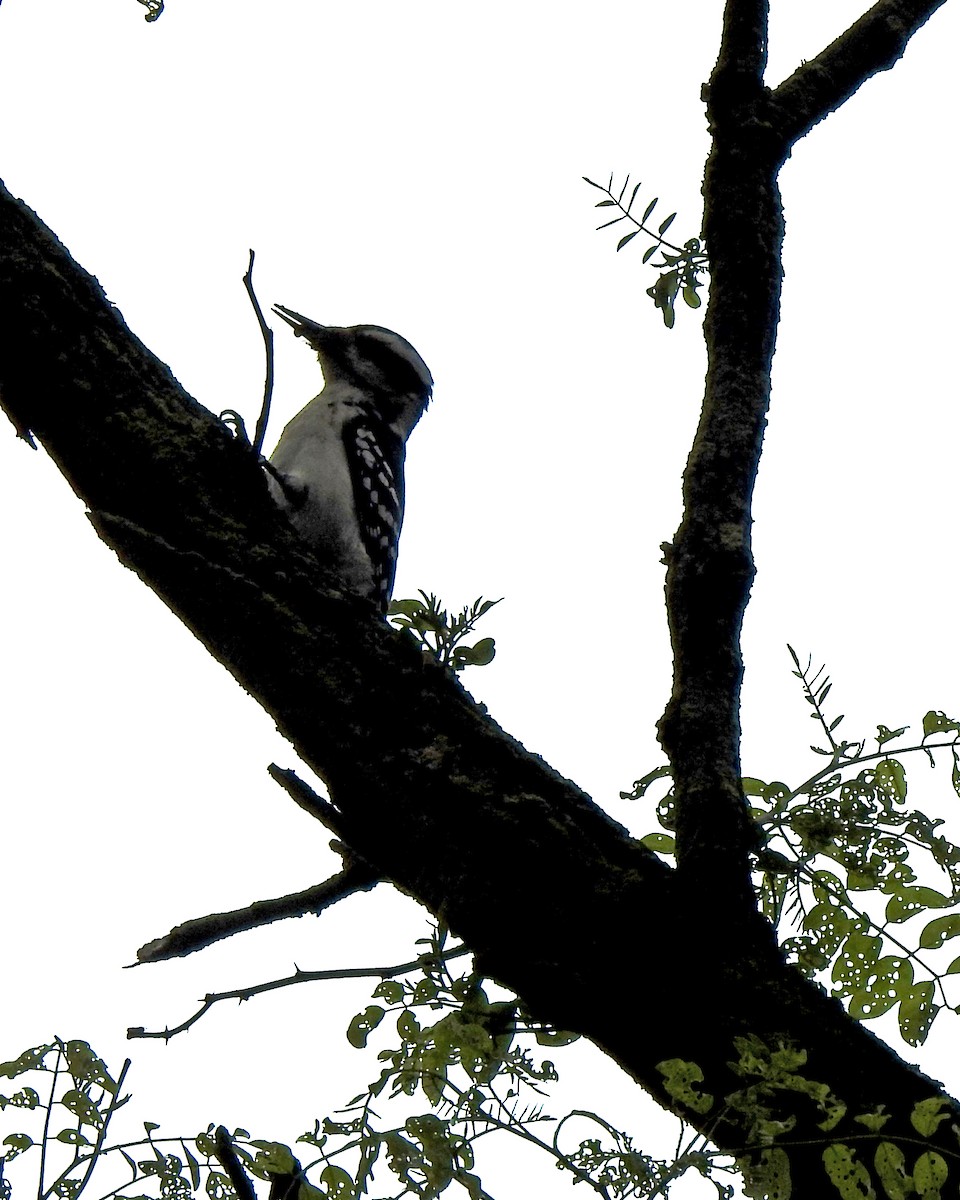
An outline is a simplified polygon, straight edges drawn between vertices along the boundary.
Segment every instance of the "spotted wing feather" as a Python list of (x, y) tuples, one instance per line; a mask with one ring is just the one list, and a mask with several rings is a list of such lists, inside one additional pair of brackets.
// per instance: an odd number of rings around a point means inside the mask
[(404, 501), (404, 443), (385, 424), (368, 413), (356, 417), (344, 426), (343, 433), (352, 480), (356, 508), (362, 539), (371, 562), (375, 596), (384, 612), (392, 595)]

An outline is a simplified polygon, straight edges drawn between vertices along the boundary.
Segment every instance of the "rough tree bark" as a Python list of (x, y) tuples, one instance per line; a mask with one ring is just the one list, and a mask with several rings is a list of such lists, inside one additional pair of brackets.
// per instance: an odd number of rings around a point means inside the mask
[[(917, 1139), (908, 1119), (912, 1105), (943, 1090), (847, 1016), (840, 1005), (785, 964), (754, 903), (750, 874), (753, 834), (739, 783), (740, 626), (753, 575), (749, 511), (763, 434), (779, 305), (782, 217), (776, 177), (794, 142), (876, 72), (893, 66), (910, 38), (944, 0), (882, 0), (831, 46), (773, 91), (765, 88), (766, 0), (728, 0), (720, 56), (705, 93), (714, 142), (705, 177), (705, 234), (711, 261), (711, 293), (705, 326), (710, 362), (703, 413), (684, 479), (685, 516), (668, 557), (667, 603), (675, 654), (674, 689), (660, 728), (677, 787), (678, 867), (671, 871), (574, 786), (511, 738), (444, 671), (425, 666), (419, 654), (364, 607), (344, 598), (271, 504), (260, 468), (214, 417), (181, 390), (166, 368), (126, 329), (120, 314), (33, 213), (3, 189), (0, 198), (0, 309), (5, 337), (0, 362), (0, 400), (20, 432), (42, 442), (86, 504), (97, 533), (152, 587), (263, 706), (330, 788), (332, 825), (360, 862), (423, 902), (474, 949), (478, 970), (516, 992), (534, 1015), (590, 1037), (668, 1107), (657, 1062), (673, 1056), (696, 1062), (705, 1074), (704, 1090), (721, 1096), (741, 1086), (728, 1067), (735, 1035), (782, 1037), (809, 1051), (808, 1076), (827, 1084), (850, 1108), (831, 1139), (863, 1134), (851, 1117), (884, 1105), (892, 1117), (884, 1136)], [(796, 1196), (824, 1195), (820, 1115), (810, 1105), (786, 1138)], [(595, 980), (626, 955), (642, 959), (659, 984), (644, 994), (644, 1015), (628, 1022)], [(745, 1139), (735, 1114), (711, 1134), (720, 1147), (740, 1152)], [(716, 940), (704, 947), (699, 913), (707, 900), (715, 916)], [(951, 1122), (944, 1122), (929, 1147), (955, 1152)]]

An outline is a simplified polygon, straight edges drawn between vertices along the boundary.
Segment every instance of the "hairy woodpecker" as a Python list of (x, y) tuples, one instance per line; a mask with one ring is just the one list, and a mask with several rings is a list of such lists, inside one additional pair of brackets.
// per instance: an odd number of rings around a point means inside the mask
[(406, 441), (430, 401), (433, 384), (431, 374), (416, 350), (401, 335), (377, 326), (334, 327), (321, 325), (279, 304), (272, 308), (317, 354), (324, 376), (324, 389), (288, 423), (270, 460), (269, 486), (278, 504), (285, 509), (293, 525), (313, 547), (321, 561), (332, 568), (348, 591), (372, 599), (384, 613), (392, 595), (404, 502), (404, 462)]

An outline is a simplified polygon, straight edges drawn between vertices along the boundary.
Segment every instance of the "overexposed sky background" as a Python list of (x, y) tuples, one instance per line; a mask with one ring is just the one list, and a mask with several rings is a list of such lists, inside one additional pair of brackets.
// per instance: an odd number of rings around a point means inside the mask
[[(659, 547), (679, 523), (679, 479), (696, 421), (705, 363), (698, 315), (684, 310), (669, 334), (647, 298), (642, 236), (616, 256), (617, 230), (596, 233), (595, 195), (580, 176), (643, 179), (639, 203), (658, 194), (678, 240), (697, 235), (706, 133), (699, 91), (715, 60), (721, 2), (459, 5), (431, 0), (282, 1), (173, 0), (153, 26), (133, 0), (4, 0), (0, 8), (0, 177), (48, 223), (185, 387), (210, 409), (239, 408), (254, 423), (262, 389), (262, 344), (240, 281), (252, 245), (258, 294), (331, 324), (376, 323), (396, 329), (417, 345), (436, 378), (435, 402), (412, 438), (397, 596), (433, 589), (456, 608), (480, 595), (506, 598), (487, 620), (499, 657), (465, 682), (501, 723), (640, 834), (653, 826), (652, 814), (617, 800), (618, 791), (662, 760), (653, 731), (671, 682)], [(178, 1024), (202, 994), (308, 968), (404, 961), (424, 926), (417, 907), (385, 889), (312, 917), (243, 936), (185, 961), (121, 972), (139, 946), (184, 919), (308, 886), (337, 867), (325, 835), (268, 780), (267, 763), (295, 764), (267, 717), (97, 539), (59, 473), (11, 435), (0, 438), (4, 635), (2, 690), (5, 1010), (0, 1061), (54, 1034), (86, 1038), (114, 1064), (130, 1051), (141, 1115), (187, 1132), (214, 1119), (287, 1140), (363, 1088), (375, 1064), (346, 1048), (342, 1029), (370, 994), (367, 984), (316, 985), (217, 1010), (172, 1044), (124, 1042), (126, 1026)], [(958, 385), (953, 361), (958, 312), (950, 255), (956, 212), (955, 60), (960, 14), (948, 3), (915, 38), (906, 55), (800, 144), (781, 175), (787, 216), (786, 276), (769, 433), (757, 492), (755, 540), (759, 574), (747, 620), (744, 770), (763, 777), (802, 778), (811, 731), (783, 644), (828, 662), (851, 735), (918, 721), (929, 707), (960, 715), (959, 651), (955, 634)], [(769, 83), (814, 54), (862, 11), (866, 0), (773, 0)], [(578, 1046), (573, 1097), (645, 1132), (656, 1123), (633, 1093)], [(304, 345), (279, 330), (272, 442), (319, 386), (319, 367)], [(943, 1015), (924, 1054), (940, 1077), (957, 1034)]]

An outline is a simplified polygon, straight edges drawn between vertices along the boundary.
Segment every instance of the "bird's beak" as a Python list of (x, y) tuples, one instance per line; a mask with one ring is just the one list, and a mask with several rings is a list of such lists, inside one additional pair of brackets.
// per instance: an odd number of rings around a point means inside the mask
[(308, 341), (322, 337), (326, 331), (325, 327), (284, 306), (277, 304), (272, 307), (272, 311), (293, 328), (296, 336), (305, 336)]

